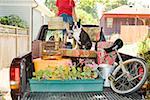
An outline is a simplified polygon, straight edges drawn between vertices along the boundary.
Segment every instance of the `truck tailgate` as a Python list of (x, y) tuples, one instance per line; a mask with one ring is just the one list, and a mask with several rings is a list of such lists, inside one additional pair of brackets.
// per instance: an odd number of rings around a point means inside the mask
[(71, 92), (67, 93), (32, 93), (24, 95), (23, 100), (142, 100), (142, 96), (137, 93), (130, 94), (126, 95), (120, 95), (116, 93), (115, 93), (109, 88), (105, 88), (103, 92), (99, 92), (83, 93), (69, 93)]

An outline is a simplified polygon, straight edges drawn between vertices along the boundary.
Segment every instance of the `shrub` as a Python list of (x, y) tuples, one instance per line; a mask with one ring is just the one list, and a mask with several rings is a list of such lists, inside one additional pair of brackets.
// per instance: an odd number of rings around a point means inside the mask
[(27, 28), (27, 23), (20, 18), (19, 16), (15, 15), (8, 15), (10, 16), (6, 16), (0, 17), (0, 24), (7, 25), (15, 26), (23, 28)]
[(150, 83), (150, 33), (149, 33), (145, 40), (139, 43), (138, 46), (138, 51), (141, 57), (143, 57), (146, 61), (148, 65), (148, 83)]

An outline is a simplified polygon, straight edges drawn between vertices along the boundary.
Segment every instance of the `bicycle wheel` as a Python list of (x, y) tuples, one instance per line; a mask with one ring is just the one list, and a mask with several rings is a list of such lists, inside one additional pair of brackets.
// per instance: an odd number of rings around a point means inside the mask
[(139, 59), (133, 58), (135, 59), (130, 59), (123, 62), (123, 66), (124, 65), (126, 70), (130, 73), (126, 74), (124, 74), (122, 70), (120, 65), (117, 66), (115, 70), (114, 70), (112, 74), (116, 80), (114, 81), (115, 80), (110, 80), (110, 84), (113, 91), (115, 91), (117, 93), (122, 94), (126, 94), (134, 92), (138, 90), (145, 82), (147, 78), (147, 68), (146, 63)]

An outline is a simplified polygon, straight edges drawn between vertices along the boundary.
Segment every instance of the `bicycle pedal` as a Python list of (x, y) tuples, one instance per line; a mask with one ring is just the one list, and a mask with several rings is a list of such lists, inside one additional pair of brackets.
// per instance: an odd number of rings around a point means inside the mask
[(110, 81), (115, 81), (115, 79), (113, 75), (109, 75), (108, 78)]

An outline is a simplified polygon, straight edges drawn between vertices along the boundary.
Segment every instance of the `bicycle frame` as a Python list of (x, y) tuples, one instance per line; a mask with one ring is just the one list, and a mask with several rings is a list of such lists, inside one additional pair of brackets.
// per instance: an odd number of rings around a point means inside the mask
[(129, 73), (125, 68), (123, 64), (123, 61), (121, 56), (116, 48), (114, 49), (119, 59), (119, 65), (120, 65), (123, 72), (124, 73), (114, 80), (116, 81), (120, 78), (126, 74), (129, 75)]
[(119, 77), (115, 78), (114, 79), (114, 74), (113, 76), (112, 72), (108, 78), (111, 80), (116, 81), (126, 74), (129, 75), (129, 72), (126, 70), (124, 65), (123, 64), (123, 60), (117, 49), (118, 47), (118, 45), (115, 46), (111, 49), (115, 51), (117, 56), (119, 60), (119, 62), (118, 62), (121, 67), (122, 72), (123, 72)]

